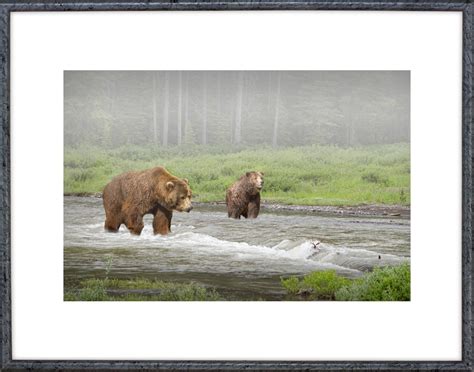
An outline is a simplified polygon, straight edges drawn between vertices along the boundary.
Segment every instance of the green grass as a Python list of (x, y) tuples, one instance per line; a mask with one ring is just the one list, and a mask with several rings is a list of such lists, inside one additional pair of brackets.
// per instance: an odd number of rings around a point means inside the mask
[[(126, 280), (126, 279), (104, 278), (106, 279), (90, 279), (82, 281), (78, 288), (71, 288), (66, 291), (64, 297), (64, 301), (213, 301), (222, 300), (222, 297), (213, 289), (209, 289), (194, 283), (176, 283), (159, 281), (140, 278)], [(142, 290), (137, 293), (133, 293), (133, 290)], [(113, 290), (121, 290), (119, 293), (111, 291)]]
[[(281, 279), (281, 284), (287, 291), (288, 295), (287, 300), (323, 300), (352, 301), (410, 301), (410, 264), (403, 264), (399, 266), (377, 268), (357, 279), (350, 279), (337, 275), (334, 270), (330, 270), (310, 273), (301, 278), (294, 276)], [(77, 287), (68, 288), (65, 292), (64, 301), (219, 301), (226, 300), (215, 289), (202, 286), (195, 283), (178, 283), (140, 278), (130, 279), (107, 278), (101, 279), (89, 279), (81, 281)]]
[(348, 148), (342, 148), (334, 146), (311, 146), (275, 149), (267, 148), (226, 148), (215, 146), (206, 147), (194, 146), (183, 148), (172, 147), (165, 149), (146, 147), (128, 146), (112, 150), (84, 147), (75, 149), (69, 148), (65, 149), (64, 170), (64, 194), (85, 194), (101, 192), (103, 188), (114, 176), (126, 171), (146, 169), (159, 165), (166, 167), (174, 175), (189, 179), (195, 202), (224, 201), (226, 188), (248, 170), (257, 170), (265, 172), (265, 185), (261, 196), (267, 201), (288, 204), (313, 205), (410, 204), (410, 161), (409, 144), (393, 144)]
[(368, 273), (359, 278), (352, 280), (340, 276), (333, 270), (309, 273), (302, 278), (295, 277), (282, 278), (281, 283), (291, 297), (309, 300), (364, 301), (410, 301), (410, 268), (409, 264), (403, 264), (399, 266), (389, 267), (375, 268), (373, 272)]

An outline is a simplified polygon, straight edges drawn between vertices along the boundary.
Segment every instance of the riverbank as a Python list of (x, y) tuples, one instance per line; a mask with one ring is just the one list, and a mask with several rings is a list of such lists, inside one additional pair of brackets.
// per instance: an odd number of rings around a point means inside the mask
[[(401, 205), (367, 205), (345, 206), (331, 206), (309, 205), (301, 205), (279, 204), (263, 200), (261, 206), (262, 210), (277, 211), (294, 211), (306, 213), (331, 214), (339, 215), (360, 216), (374, 216), (381, 217), (385, 216), (394, 217), (399, 217), (410, 218), (410, 207)], [(225, 206), (225, 202), (213, 202), (205, 203), (199, 202), (194, 204), (198, 206), (217, 205)]]
[[(410, 301), (410, 265), (405, 263), (397, 266), (377, 268), (356, 279), (349, 279), (338, 275), (332, 270), (313, 272), (302, 277), (294, 276), (279, 278), (283, 290), (278, 297), (274, 297), (270, 300), (297, 301), (305, 300), (316, 301)], [(229, 301), (236, 300), (242, 302), (242, 298), (233, 298), (231, 293), (221, 293), (214, 287), (207, 287), (194, 282), (182, 283), (161, 281), (156, 279), (135, 278), (119, 279), (106, 277), (102, 279), (98, 278), (83, 280), (76, 284), (64, 288), (64, 301)], [(262, 301), (266, 298), (258, 296), (254, 298), (246, 298), (247, 301)]]
[[(402, 205), (383, 205), (377, 204), (349, 206), (331, 206), (309, 205), (297, 205), (277, 203), (263, 199), (261, 205), (262, 211), (268, 210), (273, 212), (278, 211), (292, 211), (313, 214), (325, 214), (354, 216), (393, 217), (410, 218), (410, 206)], [(81, 197), (102, 198), (102, 194), (100, 192), (90, 193), (65, 193), (64, 196), (69, 197)], [(226, 203), (222, 200), (217, 202), (193, 202), (194, 207), (220, 206), (224, 208)]]

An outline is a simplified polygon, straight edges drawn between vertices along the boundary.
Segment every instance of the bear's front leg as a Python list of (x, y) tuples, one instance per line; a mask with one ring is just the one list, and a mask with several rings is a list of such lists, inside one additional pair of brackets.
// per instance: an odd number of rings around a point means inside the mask
[(171, 232), (171, 227), (172, 211), (170, 211), (160, 206), (157, 210), (154, 216), (153, 222), (153, 226), (154, 234), (156, 235), (157, 234), (166, 235)]
[(231, 218), (236, 219), (240, 219), (241, 216), (244, 208), (242, 208), (235, 204), (230, 201), (228, 201), (227, 205), (228, 217)]
[(260, 208), (260, 195), (258, 194), (251, 199), (248, 205), (248, 219), (257, 218)]

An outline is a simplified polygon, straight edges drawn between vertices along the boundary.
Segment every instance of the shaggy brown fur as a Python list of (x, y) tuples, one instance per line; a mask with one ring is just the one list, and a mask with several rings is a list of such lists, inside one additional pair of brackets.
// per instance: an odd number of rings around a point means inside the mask
[(166, 234), (170, 232), (172, 214), (173, 210), (189, 212), (192, 208), (191, 201), (191, 192), (187, 179), (180, 179), (168, 173), (166, 169), (161, 167), (158, 167), (138, 172), (128, 172), (115, 177), (105, 188), (103, 194), (103, 203), (106, 215), (105, 230), (117, 232), (121, 224), (125, 224), (131, 233), (139, 235), (144, 227), (143, 218), (145, 214), (154, 214), (153, 227), (155, 234)]
[(239, 219), (242, 215), (246, 218), (255, 218), (258, 216), (260, 208), (260, 192), (264, 183), (263, 179), (264, 173), (260, 172), (247, 172), (226, 191), (226, 202), (228, 214), (228, 217)]

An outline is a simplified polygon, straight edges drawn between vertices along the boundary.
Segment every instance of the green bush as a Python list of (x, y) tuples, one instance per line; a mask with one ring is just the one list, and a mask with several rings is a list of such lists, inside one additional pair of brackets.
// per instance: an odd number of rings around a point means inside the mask
[(298, 294), (298, 293), (300, 289), (300, 280), (296, 277), (293, 276), (286, 279), (281, 279), (282, 286), (291, 294)]
[(373, 183), (377, 184), (388, 185), (388, 180), (383, 178), (377, 174), (371, 172), (361, 176), (362, 180), (369, 183)]
[(333, 269), (328, 271), (314, 272), (307, 275), (300, 279), (293, 277), (286, 279), (282, 279), (282, 286), (291, 294), (298, 294), (312, 300), (334, 300), (336, 291), (349, 283), (349, 279), (337, 275)]
[(76, 169), (73, 169), (69, 171), (67, 175), (73, 183), (74, 182), (84, 182), (93, 178), (94, 176), (94, 172), (90, 169), (85, 169), (80, 168)]
[(352, 280), (343, 277), (336, 274), (334, 270), (315, 272), (306, 275), (302, 278), (295, 277), (291, 277), (281, 280), (281, 284), (287, 291), (289, 295), (309, 300), (327, 300), (350, 301), (410, 301), (410, 268), (409, 264), (401, 264), (403, 265), (392, 267), (375, 268), (373, 272), (366, 274), (360, 278)]
[(335, 294), (336, 300), (347, 301), (410, 301), (410, 267), (407, 263), (399, 266), (391, 267), (375, 268), (373, 272), (369, 273), (364, 276), (353, 281), (351, 285), (339, 289)]

